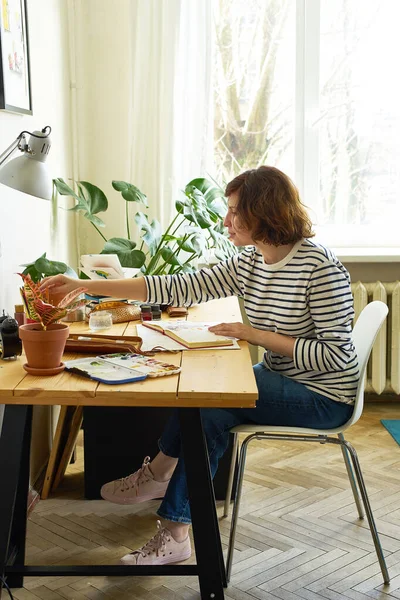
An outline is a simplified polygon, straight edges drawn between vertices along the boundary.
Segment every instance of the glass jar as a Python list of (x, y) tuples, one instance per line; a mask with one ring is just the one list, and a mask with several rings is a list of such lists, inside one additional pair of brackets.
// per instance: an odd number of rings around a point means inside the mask
[(89, 317), (89, 328), (93, 331), (110, 328), (113, 324), (112, 318), (112, 314), (107, 311), (96, 311), (91, 313)]

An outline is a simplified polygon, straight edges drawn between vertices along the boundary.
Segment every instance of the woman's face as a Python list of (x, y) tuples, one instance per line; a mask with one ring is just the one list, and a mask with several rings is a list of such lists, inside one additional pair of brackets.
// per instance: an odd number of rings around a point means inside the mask
[(242, 225), (240, 221), (240, 218), (237, 214), (236, 208), (238, 203), (238, 193), (234, 192), (228, 198), (228, 211), (224, 220), (224, 226), (228, 229), (229, 237), (232, 242), (235, 246), (241, 246), (254, 245), (251, 235), (251, 232)]

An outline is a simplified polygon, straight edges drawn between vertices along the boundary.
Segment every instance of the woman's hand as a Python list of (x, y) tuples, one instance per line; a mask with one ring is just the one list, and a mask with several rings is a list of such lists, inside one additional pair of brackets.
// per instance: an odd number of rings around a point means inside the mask
[(221, 335), (225, 336), (232, 337), (239, 339), (244, 340), (250, 343), (258, 343), (253, 341), (255, 337), (256, 330), (252, 327), (239, 322), (233, 323), (223, 323), (209, 327), (209, 330), (217, 335)]
[(42, 280), (40, 286), (41, 291), (47, 289), (52, 293), (57, 294), (61, 294), (66, 295), (72, 291), (80, 287), (84, 286), (83, 280), (75, 279), (61, 274), (53, 276), (47, 277)]

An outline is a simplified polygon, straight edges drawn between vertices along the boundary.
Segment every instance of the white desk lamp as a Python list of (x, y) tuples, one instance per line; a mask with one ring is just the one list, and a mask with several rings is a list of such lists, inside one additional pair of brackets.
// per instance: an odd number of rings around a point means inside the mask
[[(52, 199), (52, 179), (45, 164), (51, 145), (50, 135), (51, 131), (51, 126), (46, 126), (40, 131), (35, 131), (31, 133), (27, 131), (22, 131), (16, 139), (0, 156), (0, 183), (15, 189), (34, 196), (48, 200)], [(17, 148), (24, 154), (9, 161), (4, 166), (3, 164)], [(31, 135), (27, 143), (25, 134)]]

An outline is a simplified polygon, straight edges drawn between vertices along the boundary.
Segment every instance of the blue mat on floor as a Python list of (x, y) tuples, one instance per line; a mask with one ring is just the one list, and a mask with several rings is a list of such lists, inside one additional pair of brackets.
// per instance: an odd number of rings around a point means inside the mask
[(380, 421), (389, 432), (396, 442), (400, 445), (400, 420), (387, 420), (385, 419)]

